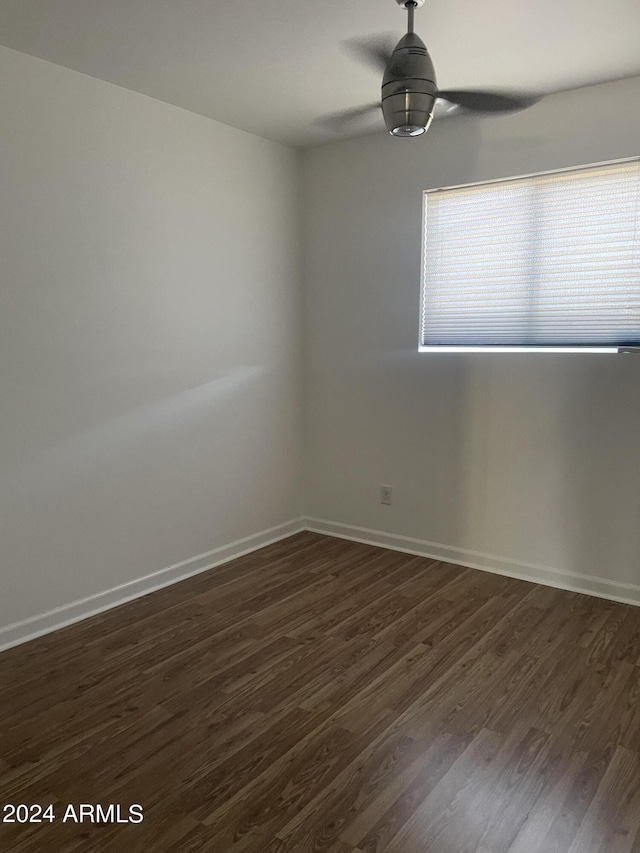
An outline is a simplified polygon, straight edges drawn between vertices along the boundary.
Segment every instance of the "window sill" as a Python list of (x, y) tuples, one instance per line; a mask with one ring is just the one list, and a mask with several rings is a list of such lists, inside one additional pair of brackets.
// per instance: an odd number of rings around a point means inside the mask
[(537, 347), (519, 346), (425, 346), (419, 345), (418, 351), (424, 353), (445, 352), (450, 353), (454, 352), (463, 353), (506, 353), (524, 352), (533, 353), (602, 353), (617, 354), (640, 353), (640, 347), (615, 347), (565, 346), (549, 347), (541, 346)]

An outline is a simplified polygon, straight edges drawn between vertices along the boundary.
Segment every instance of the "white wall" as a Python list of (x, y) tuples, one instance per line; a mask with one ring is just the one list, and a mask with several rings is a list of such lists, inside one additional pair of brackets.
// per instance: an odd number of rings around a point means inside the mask
[(0, 47), (0, 627), (116, 586), (300, 515), (298, 153), (169, 105)]
[[(341, 142), (308, 151), (304, 154), (306, 357), (307, 514), (343, 524), (361, 526), (556, 569), (640, 584), (640, 356), (507, 354), (498, 355), (418, 354), (417, 349), (422, 193), (424, 189), (640, 154), (640, 79), (552, 96), (526, 113), (491, 119), (460, 118), (438, 121), (423, 139), (395, 140), (383, 134)], [(379, 484), (394, 486), (394, 506), (379, 505)]]

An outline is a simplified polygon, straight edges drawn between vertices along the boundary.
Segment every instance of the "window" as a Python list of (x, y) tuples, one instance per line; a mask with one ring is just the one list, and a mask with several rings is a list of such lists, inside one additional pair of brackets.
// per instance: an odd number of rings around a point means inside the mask
[(424, 227), (420, 346), (421, 351), (473, 349), (511, 351), (520, 349), (618, 352), (640, 347), (640, 160), (636, 159), (426, 192), (424, 196)]

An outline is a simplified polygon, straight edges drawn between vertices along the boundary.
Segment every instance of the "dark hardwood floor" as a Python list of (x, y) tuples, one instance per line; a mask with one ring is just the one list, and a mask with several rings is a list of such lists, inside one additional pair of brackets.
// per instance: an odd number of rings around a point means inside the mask
[[(0, 850), (208, 853), (627, 853), (640, 850), (640, 609), (305, 532), (209, 572), (0, 655), (0, 803), (54, 805), (54, 823), (0, 825)], [(144, 821), (138, 825), (61, 822), (67, 805), (82, 803), (144, 807)]]

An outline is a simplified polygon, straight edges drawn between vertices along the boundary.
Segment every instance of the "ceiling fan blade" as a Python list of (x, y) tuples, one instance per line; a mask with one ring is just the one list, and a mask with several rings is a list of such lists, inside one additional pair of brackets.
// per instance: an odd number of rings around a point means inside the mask
[(383, 73), (398, 41), (398, 37), (389, 33), (362, 38), (356, 38), (347, 40), (342, 43), (347, 52), (357, 61), (373, 69), (379, 73)]
[(541, 96), (537, 95), (505, 94), (494, 92), (487, 92), (463, 90), (445, 90), (438, 92), (438, 98), (461, 107), (465, 110), (475, 112), (500, 113), (515, 112), (529, 108), (541, 100)]
[(640, 72), (635, 71), (630, 74), (619, 76), (621, 75), (608, 76), (603, 78), (581, 82), (566, 88), (559, 89), (555, 89), (545, 93), (551, 95), (558, 94), (596, 85), (625, 81), (631, 79), (635, 79), (640, 76)]
[(376, 112), (381, 110), (381, 103), (375, 103), (347, 109), (321, 117), (315, 123), (335, 132), (339, 132), (346, 129), (352, 124)]

